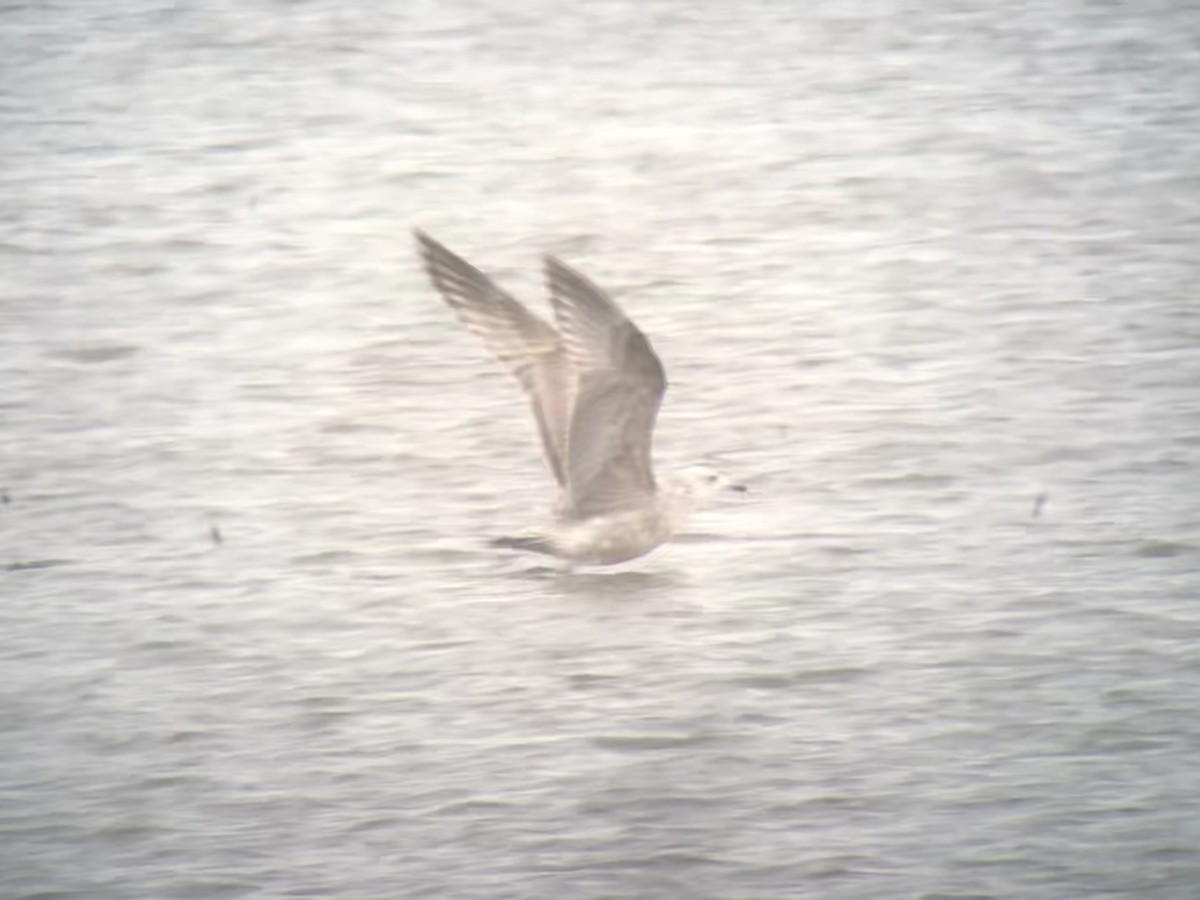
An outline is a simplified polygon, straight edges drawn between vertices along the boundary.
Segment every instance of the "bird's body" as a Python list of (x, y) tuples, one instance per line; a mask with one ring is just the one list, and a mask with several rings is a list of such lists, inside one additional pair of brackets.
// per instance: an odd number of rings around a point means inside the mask
[(561, 492), (556, 517), (551, 525), (523, 536), (498, 540), (500, 546), (549, 554), (572, 562), (609, 565), (637, 558), (671, 539), (700, 501), (728, 483), (717, 472), (700, 466), (656, 481), (651, 460), (653, 429), (666, 384), (664, 369), (646, 337), (605, 293), (555, 257), (545, 257), (546, 279), (555, 320), (554, 327), (496, 286), (487, 276), (419, 230), (416, 234), (428, 274), (443, 298), (467, 326), (518, 379), (528, 397), (541, 439), (544, 459)]
[(552, 528), (518, 537), (502, 538), (492, 542), (497, 546), (548, 554), (574, 562), (601, 565), (617, 564), (641, 556), (670, 539), (673, 533), (670, 521), (655, 510), (648, 509), (593, 517), (585, 520), (566, 518), (559, 519)]

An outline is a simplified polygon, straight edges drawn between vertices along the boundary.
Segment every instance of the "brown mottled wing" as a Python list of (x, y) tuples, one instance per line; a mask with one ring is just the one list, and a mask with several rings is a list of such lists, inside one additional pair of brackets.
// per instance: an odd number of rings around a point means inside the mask
[(518, 379), (528, 397), (541, 438), (544, 458), (559, 485), (566, 489), (568, 475), (566, 458), (572, 385), (572, 376), (566, 353), (558, 334), (552, 326), (495, 285), (486, 275), (419, 230), (414, 230), (426, 269), (435, 287), (457, 316)]
[(652, 465), (652, 437), (658, 410), (667, 385), (663, 367), (646, 337), (605, 293), (577, 272), (551, 256), (545, 258), (545, 269), (548, 289), (566, 355), (576, 377), (575, 397), (568, 431), (566, 464), (568, 501), (564, 514), (581, 518), (643, 506), (656, 491)]

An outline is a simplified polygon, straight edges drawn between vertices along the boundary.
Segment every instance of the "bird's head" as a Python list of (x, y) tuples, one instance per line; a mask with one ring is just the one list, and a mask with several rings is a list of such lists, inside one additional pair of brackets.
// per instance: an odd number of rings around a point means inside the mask
[(743, 485), (734, 483), (720, 471), (707, 465), (696, 465), (678, 471), (673, 475), (674, 489), (694, 502), (699, 502), (710, 498), (723, 491), (746, 492), (747, 488)]

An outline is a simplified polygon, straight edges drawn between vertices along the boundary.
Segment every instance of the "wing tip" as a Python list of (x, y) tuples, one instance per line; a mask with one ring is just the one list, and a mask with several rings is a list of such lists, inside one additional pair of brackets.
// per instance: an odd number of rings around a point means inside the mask
[(447, 249), (439, 242), (433, 238), (425, 231), (419, 227), (413, 226), (412, 233), (417, 243), (418, 248), (425, 259), (430, 259), (434, 256), (441, 253), (448, 253)]
[(543, 257), (543, 270), (547, 284), (552, 287), (555, 283), (565, 281), (589, 287), (595, 291), (600, 292), (600, 289), (578, 270), (553, 254), (545, 253)]

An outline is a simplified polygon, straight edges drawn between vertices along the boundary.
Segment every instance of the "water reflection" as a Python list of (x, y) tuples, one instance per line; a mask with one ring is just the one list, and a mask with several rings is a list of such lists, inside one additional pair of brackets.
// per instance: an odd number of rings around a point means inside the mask
[(519, 571), (514, 577), (545, 583), (551, 591), (557, 595), (586, 600), (637, 602), (649, 600), (661, 600), (689, 584), (684, 573), (672, 571), (632, 571), (572, 570), (538, 565)]

